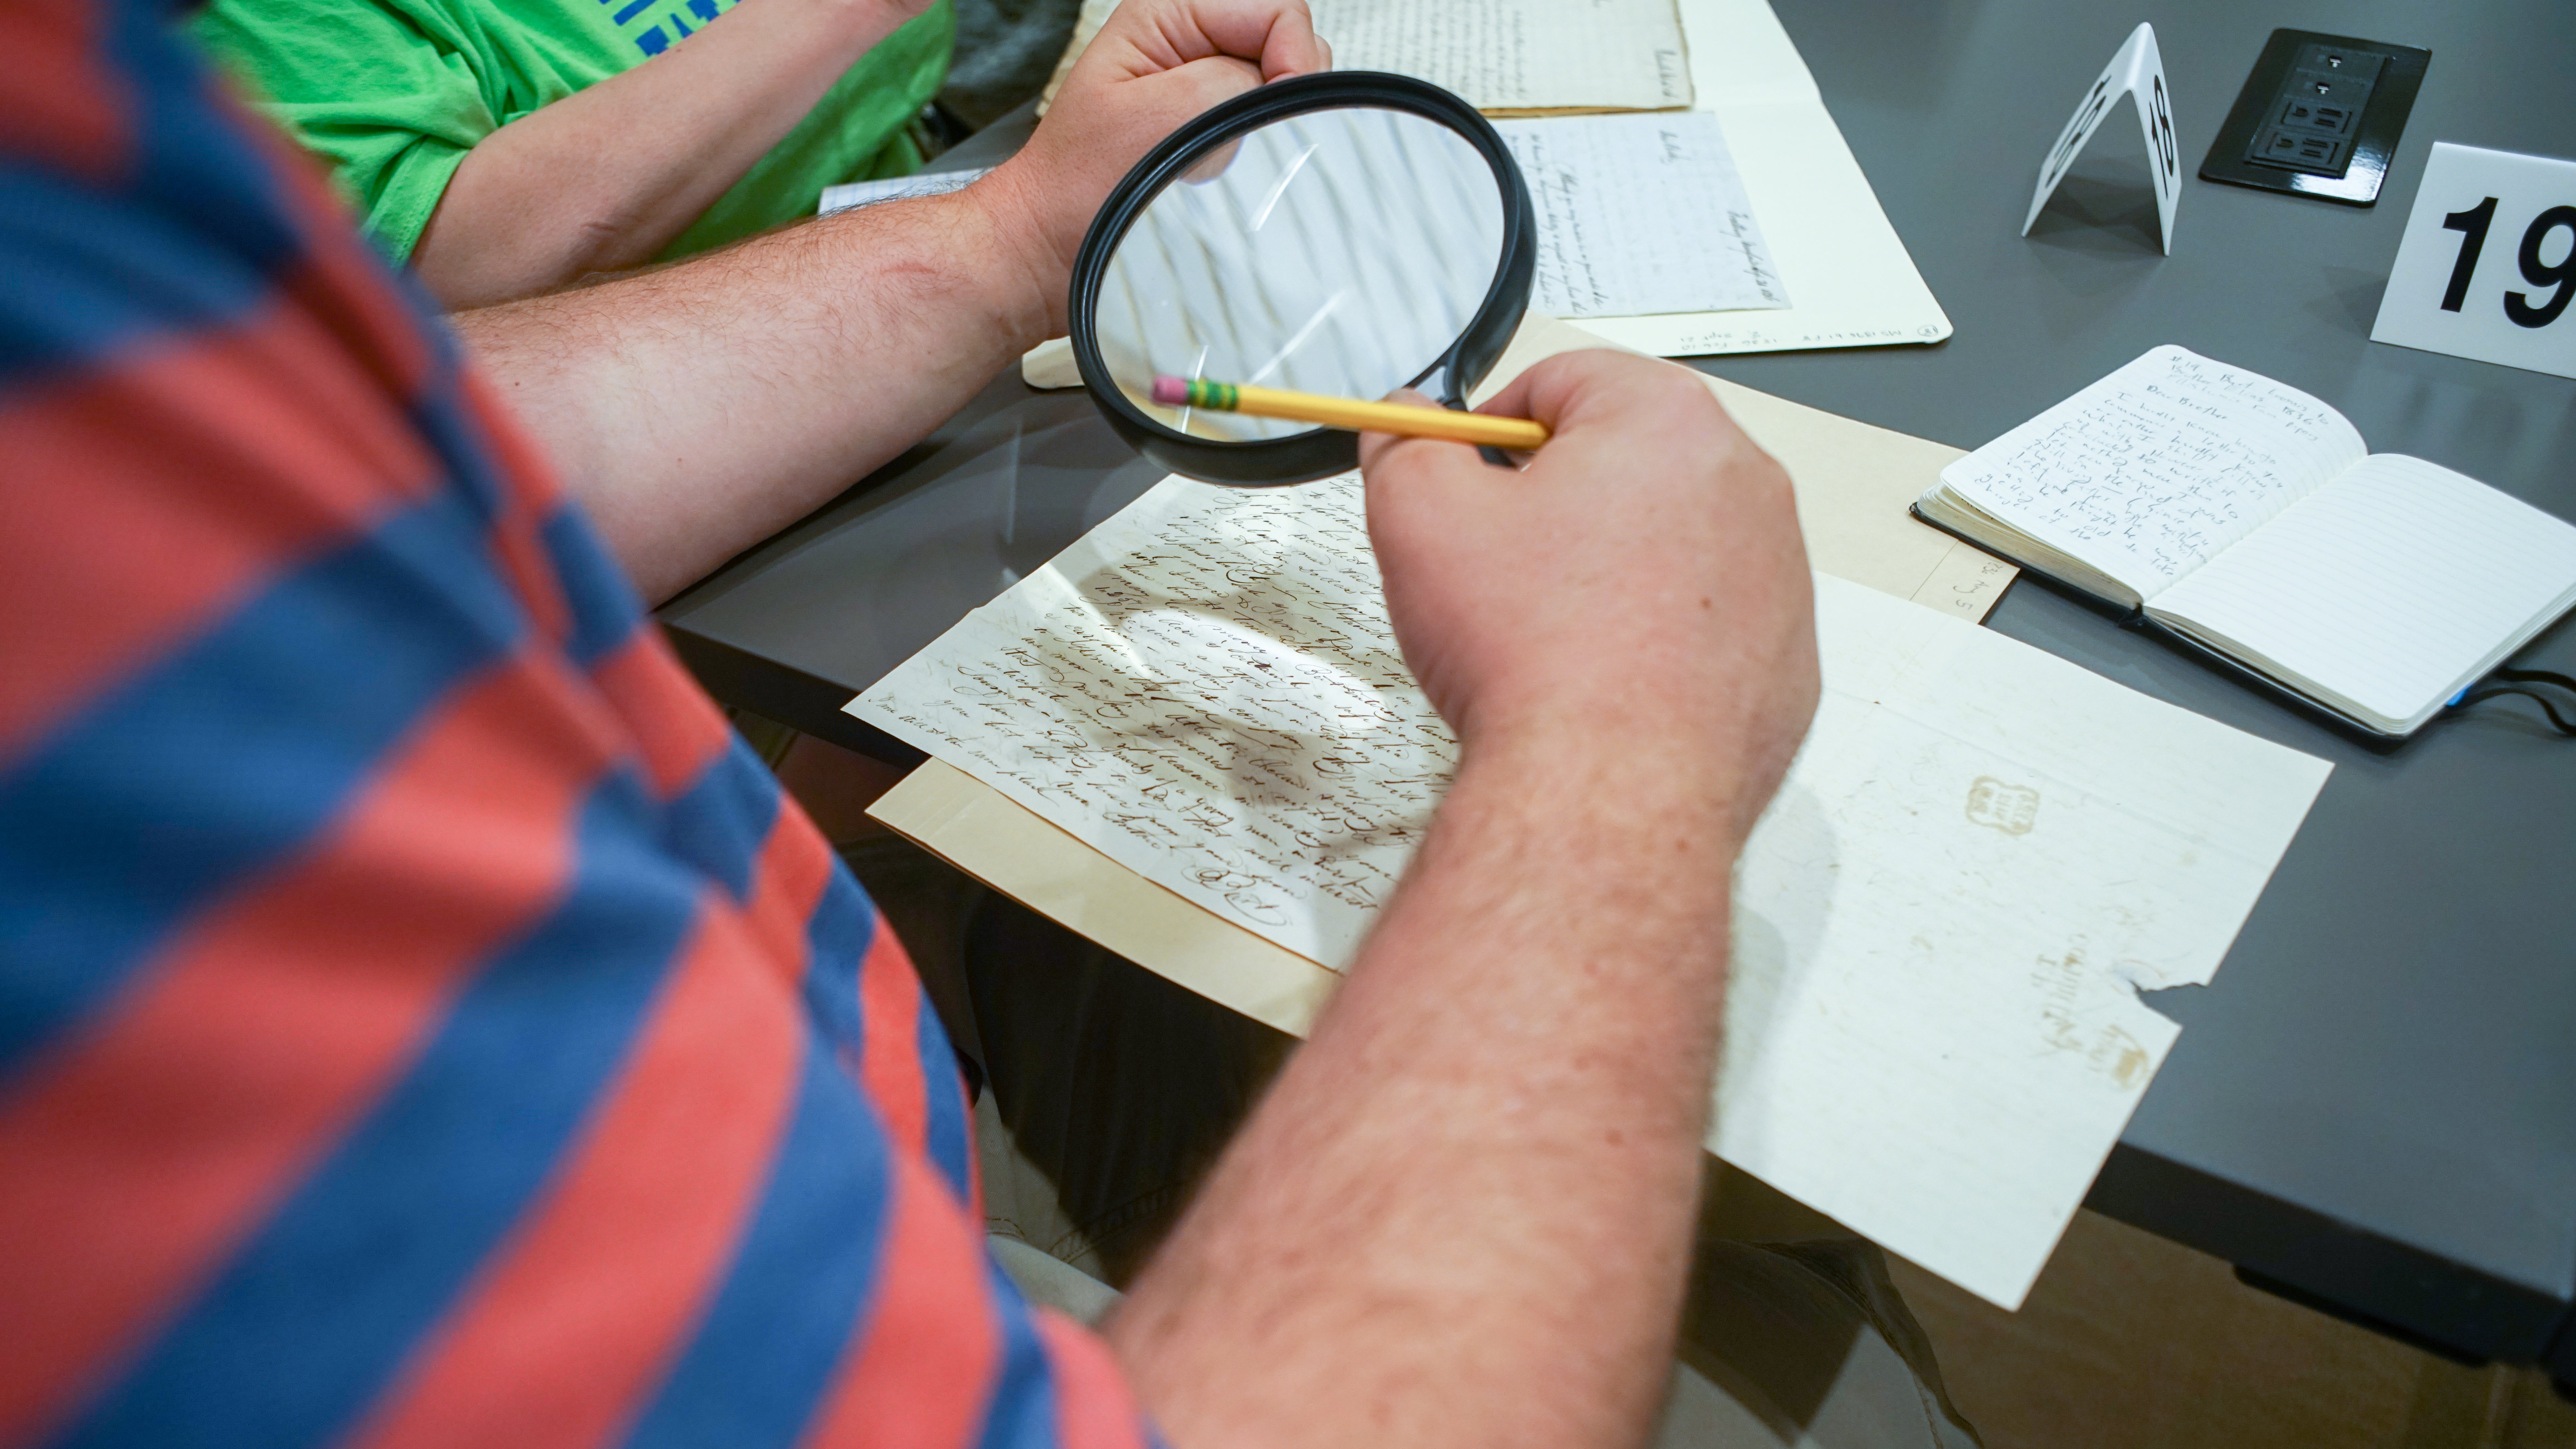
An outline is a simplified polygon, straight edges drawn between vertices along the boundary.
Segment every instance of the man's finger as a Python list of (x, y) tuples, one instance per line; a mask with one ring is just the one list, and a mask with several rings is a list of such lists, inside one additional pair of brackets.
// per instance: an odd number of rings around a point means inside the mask
[[(1214, 56), (1192, 61), (1170, 73), (1188, 78), (1192, 92), (1193, 116), (1218, 104), (1254, 89), (1263, 83), (1263, 77), (1251, 62), (1231, 56)], [(1229, 156), (1234, 148), (1231, 144), (1226, 149)]]
[(1647, 361), (1608, 351), (1590, 350), (1553, 354), (1528, 366), (1494, 395), (1476, 408), (1477, 412), (1497, 416), (1533, 418), (1555, 431), (1562, 430), (1579, 399), (1593, 395), (1615, 398), (1620, 392), (1616, 375), (1626, 366)]
[(1329, 48), (1313, 28), (1311, 14), (1302, 0), (1248, 0), (1254, 7), (1276, 9), (1259, 53), (1265, 81), (1298, 75), (1328, 72), (1332, 67)]
[(1675, 363), (1606, 349), (1587, 349), (1553, 355), (1532, 364), (1477, 410), (1484, 413), (1536, 419), (1557, 436), (1619, 431), (1710, 406), (1704, 378)]
[(1118, 15), (1137, 9), (1138, 39), (1149, 55), (1164, 52), (1176, 63), (1211, 54), (1225, 54), (1256, 62), (1264, 81), (1330, 69), (1329, 55), (1314, 31), (1304, 0), (1176, 0), (1155, 14), (1143, 13), (1143, 7), (1122, 7)]
[(1485, 406), (1490, 410), (1535, 418), (1558, 432), (1578, 422), (1580, 414), (1593, 407), (1616, 407), (1630, 398), (1641, 378), (1652, 376), (1651, 370), (1673, 365), (1601, 348), (1554, 354), (1531, 365)]
[(1459, 454), (1469, 461), (1481, 462), (1473, 446), (1446, 440), (1373, 432), (1361, 434), (1360, 463), (1363, 474), (1373, 479), (1398, 473), (1413, 474), (1425, 469), (1446, 466), (1452, 461), (1446, 454)]

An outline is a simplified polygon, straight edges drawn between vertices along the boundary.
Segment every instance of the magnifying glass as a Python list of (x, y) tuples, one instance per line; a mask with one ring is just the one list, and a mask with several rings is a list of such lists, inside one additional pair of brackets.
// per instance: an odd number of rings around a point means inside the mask
[(1073, 266), (1071, 349), (1089, 392), (1114, 429), (1144, 456), (1184, 476), (1236, 486), (1279, 486), (1334, 476), (1358, 465), (1355, 432), (1197, 405), (1170, 380), (1371, 400), (1410, 385), (1456, 409), (1491, 369), (1525, 313), (1535, 267), (1534, 211), (1518, 168), (1491, 125), (1460, 97), (1415, 78), (1347, 71), (1277, 81), (1212, 109), (1170, 136), (1121, 181), (1094, 220)]

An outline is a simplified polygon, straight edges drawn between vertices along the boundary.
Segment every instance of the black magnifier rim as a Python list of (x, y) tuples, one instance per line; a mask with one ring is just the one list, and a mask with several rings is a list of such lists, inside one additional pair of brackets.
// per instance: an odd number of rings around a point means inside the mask
[(1069, 298), (1070, 340), (1078, 370), (1092, 398), (1114, 430), (1139, 453), (1174, 472), (1204, 481), (1247, 487), (1285, 486), (1333, 476), (1357, 467), (1357, 434), (1327, 427), (1274, 439), (1227, 441), (1192, 437), (1167, 428), (1136, 407), (1112, 379), (1095, 341), (1098, 292), (1118, 243), (1164, 186), (1208, 152), (1258, 128), (1295, 115), (1330, 109), (1368, 108), (1404, 111), (1444, 125), (1467, 140), (1489, 164), (1502, 191), (1504, 234), (1497, 274), (1481, 306), (1457, 341), (1407, 385), (1447, 369), (1447, 406), (1457, 407), (1491, 369), (1521, 322), (1533, 282), (1536, 252), (1534, 209), (1520, 170), (1498, 133), (1477, 109), (1444, 88), (1410, 77), (1379, 72), (1327, 72), (1272, 82), (1206, 111), (1157, 146), (1120, 181), (1096, 215), (1076, 255)]

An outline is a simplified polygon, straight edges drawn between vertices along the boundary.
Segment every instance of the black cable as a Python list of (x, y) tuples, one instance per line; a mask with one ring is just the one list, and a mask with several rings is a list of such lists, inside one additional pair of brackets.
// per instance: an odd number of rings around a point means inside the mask
[(2528, 698), (2540, 706), (2553, 728), (2563, 735), (2576, 737), (2576, 719), (2561, 714), (2557, 702), (2534, 686), (2551, 686), (2576, 696), (2576, 678), (2552, 671), (2497, 668), (2487, 678), (2501, 683), (2488, 684), (2484, 681), (2464, 692), (2446, 708), (2446, 713), (2461, 711), (2485, 701), (2510, 695)]
[(2566, 674), (2543, 670), (2528, 670), (2500, 667), (2493, 671), (2491, 677), (2515, 682), (2548, 684), (2576, 693), (2576, 678)]

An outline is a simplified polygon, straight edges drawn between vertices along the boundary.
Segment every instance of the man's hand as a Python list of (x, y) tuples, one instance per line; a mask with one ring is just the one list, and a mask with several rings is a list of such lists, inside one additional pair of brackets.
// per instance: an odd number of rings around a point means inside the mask
[(1062, 333), (1067, 278), (1082, 238), (1107, 194), (1135, 163), (1179, 126), (1215, 105), (1270, 81), (1330, 69), (1330, 50), (1314, 33), (1304, 0), (1125, 0), (1083, 52), (1029, 143), (991, 179), (1008, 201), (1033, 246), (1029, 263), (1042, 288), (1051, 283), (1052, 336)]
[(1808, 577), (1786, 477), (1730, 423), (1697, 377), (1661, 363), (1592, 351), (1541, 362), (1490, 406), (1539, 417), (1554, 433), (1526, 470), (1490, 467), (1464, 445), (1366, 438), (1370, 523), (1398, 636), (1426, 689), (1466, 742), (1457, 777), (1411, 865), (1321, 1019), (1107, 1328), (1140, 1396), (1174, 1444), (1239, 1449), (1379, 1443), (1427, 1449), (1604, 1449), (1643, 1442), (1670, 1368), (1722, 1016), (1734, 858), (1792, 752), (1817, 690)]
[(1362, 444), (1371, 531), (1396, 632), (1421, 684), (1469, 749), (1508, 737), (1583, 755), (1613, 749), (1718, 771), (1708, 783), (1730, 793), (1739, 840), (1776, 787), (1811, 714), (1818, 686), (1810, 582), (1786, 474), (1733, 424), (1698, 377), (1672, 365), (1599, 350), (1543, 359), (1484, 408), (1546, 422), (1553, 438), (1518, 472), (1487, 465), (1466, 445), (1370, 434)]

